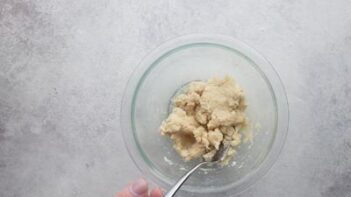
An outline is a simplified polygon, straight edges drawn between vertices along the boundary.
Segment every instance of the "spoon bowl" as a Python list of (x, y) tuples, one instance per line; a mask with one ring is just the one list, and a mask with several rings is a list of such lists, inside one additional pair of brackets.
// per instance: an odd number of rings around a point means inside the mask
[(179, 179), (170, 190), (166, 193), (164, 197), (173, 197), (175, 194), (190, 176), (199, 168), (204, 165), (206, 165), (211, 166), (220, 164), (225, 160), (227, 153), (229, 149), (229, 146), (225, 146), (223, 145), (225, 144), (221, 143), (218, 150), (214, 156), (213, 157), (211, 161), (203, 161), (195, 166)]

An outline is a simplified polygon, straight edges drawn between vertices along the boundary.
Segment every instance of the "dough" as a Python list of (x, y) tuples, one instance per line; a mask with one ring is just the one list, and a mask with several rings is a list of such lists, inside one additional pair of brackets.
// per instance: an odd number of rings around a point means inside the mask
[(216, 153), (221, 143), (230, 147), (225, 159), (224, 164), (225, 166), (236, 152), (235, 150), (241, 142), (241, 134), (240, 129), (246, 125), (246, 118), (244, 112), (246, 107), (244, 95), (243, 91), (234, 81), (231, 77), (226, 76), (224, 79), (216, 78), (212, 78), (205, 82), (196, 81), (189, 83), (182, 94), (177, 95), (173, 100), (173, 109), (168, 118), (163, 121), (160, 127), (161, 133), (163, 135), (169, 136), (173, 143), (173, 147), (185, 161), (201, 158), (209, 162)]

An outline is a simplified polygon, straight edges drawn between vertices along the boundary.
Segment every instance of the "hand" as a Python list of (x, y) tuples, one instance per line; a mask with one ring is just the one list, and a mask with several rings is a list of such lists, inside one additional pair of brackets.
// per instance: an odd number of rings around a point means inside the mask
[(143, 179), (140, 179), (135, 182), (131, 184), (130, 184), (121, 191), (117, 193), (116, 197), (164, 197), (160, 188), (155, 188), (151, 190), (150, 195), (148, 193), (148, 185), (147, 181)]

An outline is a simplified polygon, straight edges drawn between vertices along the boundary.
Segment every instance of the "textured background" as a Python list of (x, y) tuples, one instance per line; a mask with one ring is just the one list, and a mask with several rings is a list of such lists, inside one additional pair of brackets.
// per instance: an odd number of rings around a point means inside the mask
[(140, 175), (127, 153), (120, 136), (119, 115), (121, 97), (128, 78), (140, 59), (155, 47), (169, 39), (189, 33), (217, 33), (229, 35), (244, 41), (265, 55), (276, 68), (286, 88), (290, 106), (290, 128), (285, 146), (279, 159), (267, 175), (252, 187), (239, 196), (246, 197), (286, 197), (308, 196), (313, 197), (344, 197), (351, 195), (351, 0), (267, 0), (263, 1), (255, 0), (194, 0), (190, 1), (176, 0), (143, 1), (139, 0), (120, 1), (116, 0), (0, 0), (0, 197), (32, 197), (111, 196), (126, 183)]

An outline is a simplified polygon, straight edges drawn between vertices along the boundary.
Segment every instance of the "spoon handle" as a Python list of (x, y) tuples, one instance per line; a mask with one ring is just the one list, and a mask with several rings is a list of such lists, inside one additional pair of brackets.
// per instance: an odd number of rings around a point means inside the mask
[(166, 193), (164, 197), (173, 197), (175, 194), (183, 184), (193, 173), (194, 172), (201, 166), (206, 163), (208, 162), (202, 162), (198, 164), (189, 171), (179, 179), (175, 185)]

